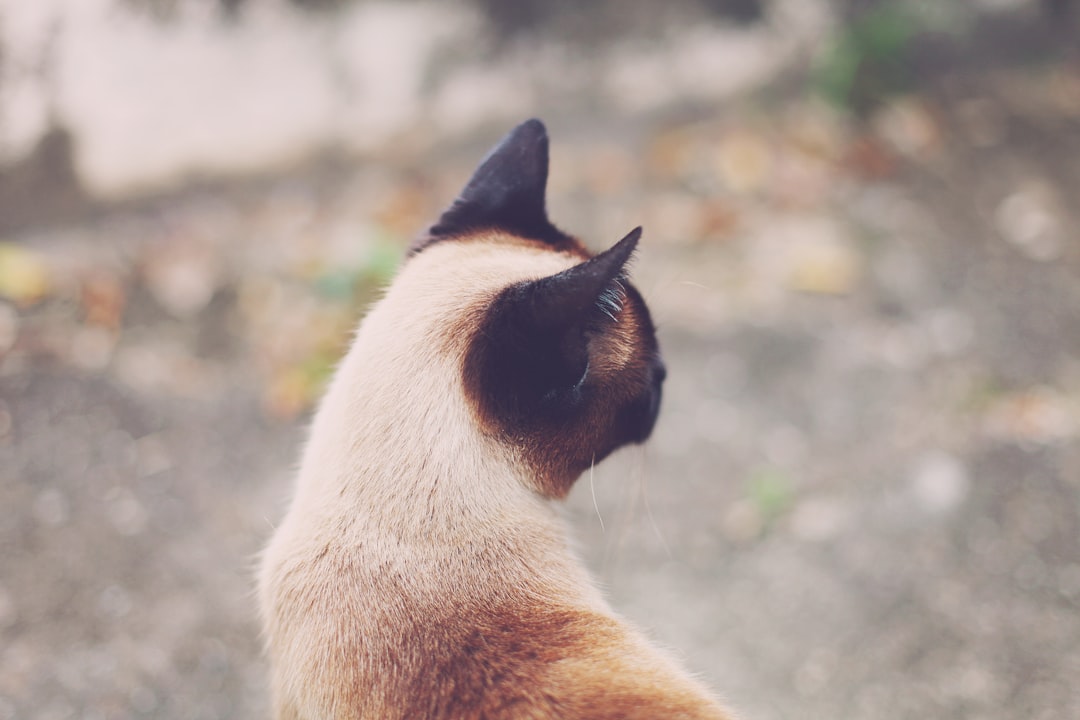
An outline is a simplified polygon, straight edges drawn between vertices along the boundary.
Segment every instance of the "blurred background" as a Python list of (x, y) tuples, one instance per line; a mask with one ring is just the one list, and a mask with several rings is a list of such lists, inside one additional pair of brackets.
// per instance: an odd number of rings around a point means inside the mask
[(656, 317), (671, 373), (661, 419), (651, 444), (622, 452), (579, 483), (566, 508), (585, 558), (618, 609), (676, 651), (750, 720), (1080, 718), (1080, 10), (1067, 0), (720, 0), (624, 1), (500, 0), (0, 0), (0, 718), (266, 718), (267, 690), (251, 588), (254, 557), (284, 510), (305, 422), (358, 316), (393, 273), (408, 242), (450, 202), (488, 146), (523, 118), (541, 116), (552, 134), (551, 216), (598, 249), (640, 223), (647, 229), (634, 274)]

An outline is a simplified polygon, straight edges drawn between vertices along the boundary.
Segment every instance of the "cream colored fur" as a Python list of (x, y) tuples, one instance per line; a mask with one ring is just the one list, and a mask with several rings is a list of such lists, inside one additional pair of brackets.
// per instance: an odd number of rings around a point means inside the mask
[[(612, 617), (611, 611), (568, 546), (565, 528), (552, 504), (538, 495), (512, 451), (481, 433), (464, 397), (461, 369), (466, 337), (448, 336), (448, 329), (470, 327), (470, 319), (507, 284), (557, 273), (581, 259), (521, 244), (472, 241), (437, 243), (406, 262), (385, 296), (364, 319), (316, 414), (297, 479), (293, 502), (261, 560), (259, 597), (271, 664), (277, 718), (379, 718), (395, 715), (394, 676), (407, 671), (410, 660), (401, 645), (401, 629), (425, 612), (434, 623), (457, 596), (502, 597), (518, 593)], [(619, 651), (663, 681), (705, 698), (705, 693), (630, 629), (624, 629)]]

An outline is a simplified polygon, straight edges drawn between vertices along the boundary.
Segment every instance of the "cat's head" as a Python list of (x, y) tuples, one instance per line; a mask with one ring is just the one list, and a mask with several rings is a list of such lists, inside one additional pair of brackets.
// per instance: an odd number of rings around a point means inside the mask
[(622, 445), (643, 442), (651, 433), (658, 413), (665, 372), (650, 314), (640, 294), (627, 279), (627, 267), (642, 231), (638, 227), (605, 251), (593, 256), (579, 241), (556, 228), (546, 217), (545, 192), (548, 169), (548, 138), (543, 124), (534, 118), (515, 128), (487, 155), (455, 202), (411, 248), (409, 265), (449, 244), (467, 250), (452, 256), (460, 264), (495, 253), (510, 253), (515, 267), (454, 330), (462, 356), (461, 370), (464, 390), (482, 432), (496, 438), (531, 467), (541, 491), (556, 497), (564, 495), (582, 472)]

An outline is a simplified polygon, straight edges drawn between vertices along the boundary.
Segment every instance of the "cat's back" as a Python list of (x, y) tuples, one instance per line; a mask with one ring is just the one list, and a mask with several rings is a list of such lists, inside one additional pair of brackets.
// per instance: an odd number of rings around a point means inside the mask
[[(502, 598), (488, 606), (468, 608), (452, 602), (368, 614), (363, 620), (340, 606), (341, 586), (330, 587), (305, 601), (307, 611), (322, 617), (297, 625), (292, 656), (287, 658), (297, 677), (278, 680), (283, 686), (296, 685), (280, 703), (280, 718), (351, 718), (357, 720), (581, 720), (728, 719), (722, 708), (709, 698), (707, 691), (620, 621), (606, 613), (530, 598)], [(368, 592), (394, 592), (393, 581), (368, 585)]]
[[(665, 718), (729, 718), (704, 689), (626, 623), (614, 616), (578, 566), (560, 566), (559, 555), (522, 554), (498, 540), (462, 549), (459, 553), (431, 553), (415, 548), (368, 551), (352, 537), (344, 542), (291, 544), (291, 554), (280, 554), (267, 580), (268, 632), (277, 643), (276, 684), (280, 718), (380, 720), (525, 720), (627, 720)], [(529, 572), (526, 562), (547, 562), (546, 572)], [(535, 537), (523, 540), (535, 550), (550, 539)]]

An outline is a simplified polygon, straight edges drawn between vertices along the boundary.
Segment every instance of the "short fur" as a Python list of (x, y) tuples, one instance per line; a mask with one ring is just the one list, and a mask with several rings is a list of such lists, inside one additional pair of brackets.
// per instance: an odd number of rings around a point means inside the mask
[(582, 470), (620, 445), (644, 441), (653, 427), (664, 373), (646, 306), (623, 272), (640, 230), (596, 258), (547, 221), (542, 198), (547, 171), (547, 137), (536, 120), (521, 125), (485, 160), (462, 196), (418, 244), (383, 298), (364, 319), (316, 414), (303, 456), (293, 503), (262, 558), (258, 591), (272, 669), (275, 715), (279, 720), (456, 718), (475, 719), (728, 718), (708, 692), (612, 612), (567, 544), (567, 531), (551, 502), (565, 495)]

